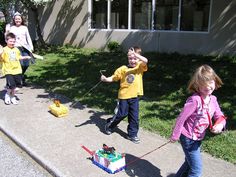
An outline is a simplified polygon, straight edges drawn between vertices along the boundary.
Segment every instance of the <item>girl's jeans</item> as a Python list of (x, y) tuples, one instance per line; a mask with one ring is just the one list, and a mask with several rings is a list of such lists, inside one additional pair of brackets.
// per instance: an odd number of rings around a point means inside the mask
[(176, 174), (175, 177), (200, 177), (202, 172), (202, 162), (201, 155), (200, 151), (201, 141), (199, 141), (193, 140), (188, 138), (183, 135), (180, 136), (180, 140), (185, 156), (185, 161), (180, 168)]
[[(28, 59), (23, 59), (25, 60), (20, 60), (21, 65), (22, 69), (22, 76), (24, 76), (24, 74), (29, 66), (30, 60)], [(20, 49), (21, 55), (22, 56), (30, 56), (30, 54), (27, 50), (22, 47), (18, 47), (19, 51)]]

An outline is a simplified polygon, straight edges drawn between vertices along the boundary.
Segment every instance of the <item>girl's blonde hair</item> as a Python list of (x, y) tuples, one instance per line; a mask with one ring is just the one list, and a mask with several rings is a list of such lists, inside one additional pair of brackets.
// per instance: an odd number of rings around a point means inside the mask
[(201, 86), (207, 85), (208, 82), (214, 80), (215, 82), (215, 89), (216, 89), (220, 88), (223, 84), (222, 80), (220, 78), (215, 72), (209, 65), (203, 65), (199, 67), (195, 70), (195, 71), (188, 85), (188, 88), (187, 88), (190, 93), (199, 92), (200, 85)]

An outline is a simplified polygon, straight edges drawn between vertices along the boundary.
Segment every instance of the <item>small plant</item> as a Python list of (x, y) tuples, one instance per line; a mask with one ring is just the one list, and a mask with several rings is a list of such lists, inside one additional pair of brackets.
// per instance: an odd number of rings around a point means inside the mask
[(107, 46), (110, 52), (116, 52), (121, 51), (121, 45), (116, 41), (112, 41), (108, 42)]

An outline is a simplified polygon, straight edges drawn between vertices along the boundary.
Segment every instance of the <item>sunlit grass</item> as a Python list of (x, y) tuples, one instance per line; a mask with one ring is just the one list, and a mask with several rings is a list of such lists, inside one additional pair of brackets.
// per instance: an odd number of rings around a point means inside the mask
[[(224, 82), (224, 86), (214, 93), (217, 97), (223, 111), (228, 117), (227, 131), (220, 135), (214, 136), (209, 132), (203, 142), (203, 150), (217, 157), (236, 164), (236, 96), (235, 92), (236, 88), (236, 76), (235, 71), (236, 65), (235, 58), (231, 57), (227, 57), (217, 58), (209, 56), (185, 55), (181, 55), (176, 53), (170, 54), (146, 53), (145, 56), (149, 59), (148, 70), (144, 76), (144, 96), (140, 102), (140, 126), (148, 130), (159, 134), (167, 138), (169, 137), (176, 119), (189, 95), (186, 91), (186, 87), (192, 71), (198, 66), (202, 64), (208, 64), (212, 66)], [(48, 91), (62, 94), (74, 100), (78, 100), (82, 103), (94, 108), (98, 108), (112, 114), (116, 105), (117, 93), (119, 87), (119, 83), (101, 83), (90, 92), (86, 93), (100, 81), (100, 70), (106, 70), (105, 75), (110, 76), (118, 66), (127, 64), (127, 57), (125, 53), (113, 53), (98, 51), (94, 49), (81, 49), (66, 46), (68, 47), (54, 47), (50, 48), (46, 51), (40, 51), (45, 54), (45, 60), (38, 60), (36, 64), (31, 66), (27, 73), (28, 77), (28, 81), (44, 87)]]

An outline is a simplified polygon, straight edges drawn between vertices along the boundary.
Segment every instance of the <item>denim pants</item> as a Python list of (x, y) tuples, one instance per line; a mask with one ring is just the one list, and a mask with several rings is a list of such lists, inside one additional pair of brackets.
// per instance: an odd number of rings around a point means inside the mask
[[(28, 59), (23, 59), (25, 60), (20, 60), (20, 62), (22, 69), (22, 76), (24, 76), (24, 74), (29, 66), (30, 62), (30, 60)], [(30, 54), (27, 50), (22, 47), (18, 47), (19, 51), (20, 49), (21, 55), (22, 56), (30, 56)]]
[(128, 135), (131, 137), (136, 137), (139, 129), (139, 99), (137, 96), (136, 98), (124, 99), (120, 99), (118, 105), (118, 112), (113, 117), (111, 121), (111, 123), (109, 127), (113, 129), (114, 128), (127, 116), (128, 116), (128, 124), (129, 122), (127, 129)]
[(180, 168), (176, 174), (175, 177), (200, 177), (202, 173), (202, 162), (200, 149), (201, 145), (201, 141), (199, 141), (193, 140), (188, 138), (183, 135), (181, 135), (180, 138), (181, 145), (183, 149), (185, 156), (185, 161)]

